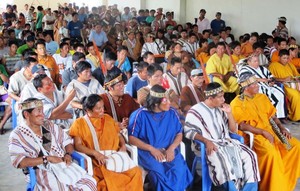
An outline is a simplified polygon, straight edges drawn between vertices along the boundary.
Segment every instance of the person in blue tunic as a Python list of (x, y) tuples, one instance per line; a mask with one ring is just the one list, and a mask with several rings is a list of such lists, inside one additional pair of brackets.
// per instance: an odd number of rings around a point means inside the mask
[(144, 168), (144, 170), (148, 171), (148, 175), (151, 186), (158, 191), (184, 191), (192, 181), (193, 178), (182, 155), (181, 155), (178, 147), (182, 139), (182, 134), (183, 130), (176, 110), (170, 107), (170, 103), (167, 92), (161, 85), (154, 85), (150, 90), (146, 100), (146, 105), (132, 113), (129, 120), (128, 132), (129, 134), (129, 143), (138, 146), (138, 157), (139, 165)]

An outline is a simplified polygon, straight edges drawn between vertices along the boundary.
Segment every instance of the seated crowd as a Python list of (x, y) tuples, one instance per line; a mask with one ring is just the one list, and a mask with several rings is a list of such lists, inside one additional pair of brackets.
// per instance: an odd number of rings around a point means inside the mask
[[(178, 24), (173, 19), (173, 12), (164, 13), (162, 8), (147, 10), (125, 7), (122, 13), (117, 5), (94, 7), (78, 7), (75, 3), (60, 5), (57, 10), (46, 9), (25, 5), (23, 11), (18, 13), (16, 6), (7, 5), (7, 9), (0, 19), (2, 30), (0, 36), (0, 101), (9, 105), (1, 108), (5, 111), (0, 123), (0, 134), (6, 134), (5, 124), (11, 116), (16, 118), (18, 125), (9, 136), (9, 153), (14, 167), (26, 169), (33, 166), (37, 179), (36, 185), (39, 190), (144, 190), (144, 181), (149, 181), (150, 189), (161, 191), (182, 191), (188, 188), (195, 179), (191, 172), (191, 165), (195, 155), (199, 155), (200, 148), (194, 141), (204, 142), (206, 149), (206, 158), (210, 178), (215, 186), (230, 190), (293, 191), (300, 175), (300, 143), (283, 125), (287, 123), (300, 121), (300, 62), (296, 40), (288, 34), (285, 17), (278, 18), (278, 25), (271, 35), (264, 33), (260, 35), (256, 32), (240, 36), (237, 41), (231, 33), (231, 28), (221, 19), (222, 15), (219, 11), (211, 22), (205, 17), (207, 10), (201, 9), (195, 23)], [(61, 163), (72, 164), (72, 154), (75, 150), (88, 155), (92, 160), (92, 176), (85, 173), (72, 184), (67, 183), (58, 178), (51, 166)], [(126, 149), (128, 145), (136, 146), (138, 151), (138, 165), (127, 154)], [(122, 165), (121, 169), (111, 168), (108, 161), (114, 157), (120, 157), (117, 162)], [(231, 138), (229, 133), (237, 133), (245, 137), (245, 144)], [(186, 152), (184, 157), (179, 148), (180, 143), (185, 142)], [(254, 139), (249, 139), (249, 135), (254, 135)]]

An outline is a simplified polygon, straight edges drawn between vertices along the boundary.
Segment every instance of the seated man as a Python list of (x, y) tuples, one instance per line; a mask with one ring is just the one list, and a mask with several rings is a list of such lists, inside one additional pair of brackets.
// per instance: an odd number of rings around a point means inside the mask
[(72, 56), (72, 66), (64, 70), (62, 74), (62, 87), (65, 88), (66, 88), (69, 83), (74, 79), (77, 79), (78, 76), (75, 70), (76, 64), (81, 61), (85, 61), (85, 55), (83, 53), (79, 52), (75, 52)]
[(57, 90), (52, 80), (45, 74), (41, 74), (36, 76), (33, 80), (33, 84), (39, 93), (37, 93), (34, 97), (43, 101), (43, 109), (45, 116), (45, 118), (60, 126), (60, 127), (64, 129), (70, 127), (70, 124), (68, 120), (72, 119), (73, 115), (72, 116), (72, 111), (67, 111), (66, 109), (70, 102), (71, 102), (75, 95), (76, 91), (75, 89), (71, 90), (67, 97), (64, 97), (63, 93)]
[[(184, 129), (186, 138), (203, 142), (206, 146), (207, 162), (209, 170), (209, 174), (214, 185), (225, 187), (225, 190), (231, 191), (238, 190), (258, 190), (257, 183), (260, 179), (256, 157), (256, 154), (250, 149), (236, 140), (231, 139), (229, 135), (229, 131), (233, 132), (237, 132), (236, 124), (232, 115), (230, 106), (224, 103), (224, 92), (220, 84), (214, 82), (207, 85), (205, 92), (206, 100), (193, 106), (187, 114)], [(193, 149), (196, 154), (199, 150), (194, 147)]]
[[(109, 72), (116, 71), (121, 72), (121, 71), (118, 67), (114, 65), (117, 58), (116, 54), (112, 52), (109, 52), (105, 54), (103, 62), (104, 66), (105, 67), (107, 72)], [(101, 67), (97, 67), (92, 73), (93, 77), (103, 86), (104, 85), (105, 77), (106, 74), (104, 74), (102, 69)], [(127, 79), (126, 75), (123, 72), (122, 74), (124, 79), (126, 79), (125, 81), (127, 81)]]
[(171, 60), (171, 66), (169, 71), (162, 76), (168, 81), (169, 87), (165, 87), (165, 88), (174, 90), (177, 96), (180, 96), (181, 92), (183, 87), (191, 83), (186, 74), (187, 73), (185, 73), (181, 71), (183, 66), (182, 65), (182, 61), (181, 59), (177, 57), (173, 57)]
[(297, 88), (299, 81), (299, 77), (300, 75), (296, 68), (293, 64), (289, 63), (289, 54), (288, 50), (284, 49), (279, 51), (279, 62), (272, 62), (269, 67), (270, 72), (272, 73), (276, 81), (278, 81), (284, 84), (284, 88), (285, 94), (288, 100), (288, 116), (290, 120), (295, 121), (299, 121), (300, 119), (300, 92), (298, 88)]
[[(34, 167), (37, 183), (36, 187), (40, 190), (78, 190), (95, 191), (97, 187), (95, 179), (88, 175), (83, 175), (83, 177), (73, 185), (68, 185), (59, 181), (55, 175), (51, 170), (47, 169), (48, 163), (56, 163), (63, 162), (67, 164), (71, 164), (72, 160), (71, 154), (74, 150), (71, 138), (55, 124), (45, 119), (43, 111), (43, 105), (42, 101), (35, 98), (29, 98), (20, 104), (22, 115), (25, 120), (21, 125), (14, 129), (9, 138), (8, 144), (10, 157), (12, 164), (15, 168), (21, 168)], [(49, 153), (48, 156), (43, 153), (41, 147), (43, 147), (45, 151)], [(42, 144), (38, 145), (38, 140)]]
[(137, 99), (137, 91), (141, 88), (148, 85), (147, 79), (148, 77), (147, 72), (147, 68), (149, 65), (148, 63), (144, 62), (140, 62), (137, 66), (137, 71), (138, 71), (137, 75), (134, 76), (129, 79), (126, 86), (125, 91), (125, 93), (127, 93), (132, 97), (135, 99)]
[(115, 67), (116, 66), (124, 73), (125, 73), (128, 79), (131, 77), (131, 68), (132, 70), (131, 64), (127, 56), (128, 54), (128, 48), (125, 46), (120, 46), (117, 51), (117, 59), (115, 63)]
[[(229, 56), (225, 54), (226, 47), (224, 42), (219, 42), (217, 45), (216, 53), (212, 55), (209, 59), (207, 63), (206, 70), (207, 74), (213, 76), (213, 82), (217, 82), (217, 83), (221, 84), (222, 87), (225, 93), (234, 93), (238, 94), (239, 92), (239, 87), (237, 82), (237, 78), (234, 75), (234, 70), (233, 65)], [(229, 103), (232, 100), (228, 100)]]
[(254, 135), (254, 140), (253, 149), (256, 153), (258, 158), (260, 175), (261, 175), (261, 181), (259, 185), (260, 190), (265, 191), (271, 191), (294, 190), (298, 179), (300, 176), (300, 164), (299, 160), (300, 154), (300, 143), (297, 139), (293, 138), (276, 117), (276, 109), (271, 103), (266, 95), (258, 93), (259, 89), (258, 82), (254, 74), (246, 73), (241, 75), (239, 82), (242, 88), (242, 94), (234, 99), (231, 103), (232, 111), (234, 118), (238, 123), (240, 131), (251, 131)]
[(195, 69), (191, 71), (191, 75), (190, 80), (191, 78), (192, 83), (184, 87), (183, 88), (180, 97), (181, 102), (180, 103), (180, 107), (185, 116), (186, 115), (189, 109), (193, 106), (201, 101), (204, 101), (205, 99), (204, 88), (203, 89), (204, 83), (203, 71), (200, 69)]
[(113, 117), (115, 121), (119, 122), (124, 123), (123, 127), (127, 127), (128, 123), (128, 119), (131, 113), (137, 109), (139, 108), (139, 106), (130, 95), (126, 94), (124, 94), (124, 79), (121, 72), (114, 71), (112, 72), (108, 72), (108, 73), (105, 79), (105, 86), (108, 91), (106, 92), (108, 93), (101, 94), (102, 99), (103, 97), (105, 113)]

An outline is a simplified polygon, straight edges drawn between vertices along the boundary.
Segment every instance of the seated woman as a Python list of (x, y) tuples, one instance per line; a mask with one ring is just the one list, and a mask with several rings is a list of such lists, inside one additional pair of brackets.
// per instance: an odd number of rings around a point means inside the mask
[(170, 108), (170, 103), (165, 89), (159, 85), (154, 85), (150, 90), (146, 100), (146, 106), (135, 111), (130, 117), (128, 131), (130, 143), (138, 147), (138, 153), (139, 165), (148, 171), (149, 180), (153, 188), (158, 191), (183, 191), (192, 181), (192, 176), (183, 157), (180, 153), (178, 146), (182, 140), (182, 128), (179, 117), (175, 109)]
[[(17, 168), (21, 168), (34, 167), (36, 176), (38, 190), (88, 190), (97, 191), (96, 182), (94, 178), (86, 174), (74, 185), (67, 185), (59, 181), (56, 177), (53, 172), (48, 170), (47, 167), (49, 162), (54, 164), (64, 162), (70, 164), (72, 160), (71, 154), (74, 150), (72, 140), (61, 128), (49, 121), (45, 120), (45, 116), (43, 112), (43, 105), (42, 101), (35, 98), (29, 98), (20, 104), (24, 121), (21, 125), (14, 129), (9, 138), (9, 152), (13, 166)], [(41, 142), (48, 155), (46, 156), (37, 142), (37, 141)]]
[(95, 147), (90, 128), (86, 120), (87, 116), (91, 123), (91, 125), (95, 130), (98, 140), (99, 146), (101, 150), (105, 150), (126, 151), (125, 142), (124, 138), (120, 134), (120, 128), (117, 122), (114, 121), (113, 118), (106, 114), (104, 114), (104, 103), (102, 99), (98, 94), (92, 94), (83, 99), (83, 107), (86, 112), (86, 116), (79, 118), (74, 122), (70, 129), (70, 135), (74, 137), (74, 141), (75, 149), (88, 155), (92, 157), (94, 176), (97, 182), (98, 190), (126, 190), (143, 191), (143, 185), (141, 171), (137, 166), (121, 173), (119, 173), (106, 169), (105, 165), (105, 160), (107, 157), (95, 150)]
[(96, 79), (92, 78), (91, 68), (91, 64), (85, 61), (81, 61), (76, 64), (75, 68), (76, 74), (77, 72), (78, 77), (75, 81), (74, 78), (68, 85), (66, 89), (66, 96), (67, 96), (71, 93), (73, 89), (76, 90), (76, 94), (74, 98), (71, 103), (71, 107), (75, 108), (75, 112), (76, 116), (80, 116), (81, 114), (82, 106), (80, 102), (80, 101), (83, 97), (93, 93), (98, 94), (104, 93), (105, 92), (103, 88), (99, 82)]
[(250, 73), (254, 74), (257, 79), (259, 86), (259, 93), (261, 93), (267, 95), (271, 102), (274, 106), (276, 108), (277, 112), (276, 114), (277, 118), (283, 119), (287, 117), (285, 105), (285, 95), (284, 91), (280, 87), (275, 84), (274, 78), (271, 72), (265, 67), (260, 65), (258, 55), (254, 54), (252, 55), (246, 59), (247, 64), (241, 67), (239, 75), (241, 76), (242, 74), (251, 72)]

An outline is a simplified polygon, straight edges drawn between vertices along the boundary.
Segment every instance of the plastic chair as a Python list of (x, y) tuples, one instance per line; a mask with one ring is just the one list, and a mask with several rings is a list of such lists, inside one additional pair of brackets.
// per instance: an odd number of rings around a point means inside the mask
[[(192, 167), (192, 173), (194, 177), (196, 169), (197, 162), (200, 162), (201, 164), (202, 185), (202, 191), (210, 191), (212, 186), (212, 182), (209, 175), (209, 171), (206, 159), (206, 149), (205, 144), (197, 140), (193, 140), (196, 145), (200, 145), (200, 156), (195, 156)], [(230, 133), (230, 137), (239, 141), (242, 143), (244, 143), (244, 138), (241, 136), (236, 134)], [(193, 185), (194, 184), (191, 184), (191, 188)]]
[[(30, 181), (27, 185), (27, 187), (26, 191), (33, 191), (35, 190), (36, 180), (35, 169), (34, 171), (33, 167), (28, 167), (30, 179)], [(84, 169), (85, 169), (85, 160), (84, 156), (83, 156), (79, 153), (75, 151), (72, 153), (72, 157), (78, 164), (80, 166)]]
[(12, 101), (12, 106), (11, 104), (12, 110), (12, 127), (14, 130), (17, 126), (17, 114), (15, 109), (16, 101), (17, 100), (11, 99)]

